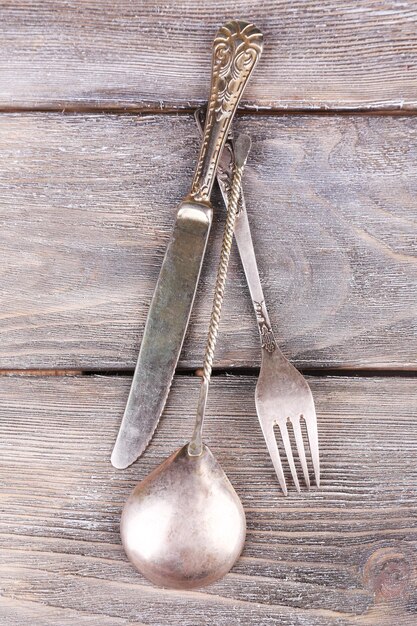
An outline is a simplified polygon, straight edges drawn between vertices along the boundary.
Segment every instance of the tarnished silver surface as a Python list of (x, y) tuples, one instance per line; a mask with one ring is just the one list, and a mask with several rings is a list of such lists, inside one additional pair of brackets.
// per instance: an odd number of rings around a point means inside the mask
[[(309, 385), (300, 372), (288, 361), (279, 348), (274, 335), (266, 306), (255, 255), (243, 191), (241, 188), (238, 212), (234, 232), (256, 315), (262, 350), (262, 357), (260, 373), (256, 388), (255, 399), (258, 416), (268, 449), (280, 484), (285, 495), (288, 493), (283, 469), (273, 427), (278, 426), (296, 489), (300, 491), (299, 483), (290, 441), (290, 433), (292, 429), (306, 485), (310, 486), (309, 474), (301, 427), (302, 421), (305, 422), (316, 484), (319, 485), (320, 477), (319, 448), (318, 442), (317, 421), (313, 397)], [(217, 178), (224, 200), (227, 206), (231, 186), (234, 158), (233, 140), (229, 136), (219, 164)], [(197, 124), (201, 130), (205, 112), (201, 110), (196, 113)]]
[(173, 234), (168, 246), (149, 311), (130, 393), (120, 429), (111, 458), (112, 464), (118, 468), (125, 468), (136, 460), (144, 451), (152, 436), (164, 407), (185, 335), (200, 273), (212, 219), (212, 209), (209, 199), (216, 171), (217, 163), (245, 85), (261, 54), (263, 42), (262, 34), (254, 25), (232, 20), (218, 30), (213, 46), (211, 89), (204, 132), (199, 156), (190, 192), (179, 208)]
[(181, 349), (194, 298), (212, 217), (212, 211), (210, 207), (192, 202), (183, 202), (179, 208), (173, 232), (167, 248), (150, 308), (143, 336), (136, 368), (123, 419), (110, 461), (117, 469), (125, 468), (136, 460), (145, 449), (152, 436), (164, 407)]
[(246, 532), (245, 517), (241, 502), (223, 470), (208, 448), (204, 445), (202, 455), (190, 457), (187, 444), (171, 456), (135, 488), (124, 507), (121, 520), (121, 534), (123, 546), (130, 560), (143, 575), (158, 586), (187, 589), (207, 585), (224, 576), (234, 564), (242, 550)]
[(250, 138), (242, 135), (236, 143), (236, 156), (216, 283), (204, 362), (204, 370), (198, 403), (195, 427), (190, 443), (175, 453), (147, 478), (138, 485), (124, 507), (121, 524), (121, 534), (126, 553), (137, 569), (153, 582), (161, 586), (187, 589), (206, 585), (218, 579), (228, 572), (241, 552), (246, 532), (246, 523), (244, 511), (239, 499), (222, 468), (202, 441), (202, 429), (227, 272), (233, 238), (233, 231), (239, 198), (242, 173), (250, 147)]
[[(286, 496), (288, 491), (273, 427), (278, 426), (296, 489), (301, 491), (291, 448), (290, 435), (292, 429), (306, 485), (310, 488), (310, 482), (301, 426), (303, 420), (305, 422), (316, 484), (319, 485), (320, 473), (317, 421), (313, 397), (309, 385), (301, 373), (288, 361), (279, 348), (273, 332), (262, 289), (246, 209), (245, 198), (241, 189), (241, 203), (235, 226), (235, 236), (253, 303), (257, 321), (262, 350), (261, 367), (255, 393), (256, 409), (265, 440), (281, 487)], [(219, 177), (223, 197), (227, 202), (227, 190), (221, 180), (227, 171), (222, 168)], [(229, 152), (233, 146), (231, 142), (223, 153)]]

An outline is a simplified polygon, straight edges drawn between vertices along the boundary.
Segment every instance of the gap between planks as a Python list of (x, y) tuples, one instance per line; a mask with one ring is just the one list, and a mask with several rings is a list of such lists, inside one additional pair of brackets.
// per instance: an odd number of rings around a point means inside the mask
[[(79, 104), (61, 106), (0, 106), (0, 114), (24, 114), (31, 113), (47, 114), (113, 115), (140, 116), (169, 115), (193, 115), (198, 108), (206, 106), (207, 102), (203, 101), (196, 107), (151, 107), (97, 106), (83, 106)], [(387, 109), (359, 107), (355, 108), (325, 109), (294, 109), (282, 107), (278, 108), (264, 108), (256, 106), (243, 105), (239, 107), (234, 117), (242, 117), (246, 115), (264, 117), (294, 116), (329, 117), (348, 116), (383, 117), (413, 117), (417, 115), (417, 109), (401, 109), (397, 108)]]
[[(111, 370), (84, 370), (62, 369), (26, 369), (0, 369), (0, 376), (11, 377), (75, 377), (82, 376), (93, 377), (97, 376), (106, 377), (132, 377), (134, 373), (133, 369)], [(357, 368), (353, 369), (345, 368), (338, 369), (330, 368), (296, 368), (302, 373), (308, 376), (323, 377), (339, 377), (382, 378), (417, 378), (417, 370), (373, 369), (363, 369)], [(213, 369), (212, 376), (217, 377), (240, 376), (251, 376), (255, 377), (259, 376), (260, 367), (249, 368), (237, 367), (238, 368), (217, 369)], [(175, 376), (181, 376), (202, 377), (202, 369), (179, 369), (175, 371)]]

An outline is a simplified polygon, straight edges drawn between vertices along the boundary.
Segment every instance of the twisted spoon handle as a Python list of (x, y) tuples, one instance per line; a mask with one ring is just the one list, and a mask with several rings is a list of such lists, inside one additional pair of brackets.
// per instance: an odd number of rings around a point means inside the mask
[(192, 438), (188, 447), (189, 456), (199, 456), (202, 452), (202, 431), (213, 362), (214, 352), (217, 338), (228, 268), (233, 239), (234, 227), (239, 204), (241, 189), (241, 181), (244, 167), (250, 150), (251, 142), (247, 135), (240, 135), (235, 142), (235, 160), (226, 220), (223, 237), (220, 260), (218, 268), (206, 349), (203, 370), (203, 376), (200, 388), (195, 426)]

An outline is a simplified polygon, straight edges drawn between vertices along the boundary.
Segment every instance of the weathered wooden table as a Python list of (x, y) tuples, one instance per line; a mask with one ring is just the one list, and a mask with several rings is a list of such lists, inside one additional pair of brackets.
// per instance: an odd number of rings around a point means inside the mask
[[(417, 604), (415, 560), (416, 525), (417, 183), (417, 1), (340, 0), (256, 2), (137, 1), (71, 2), (16, 0), (1, 3), (0, 136), (0, 283), (1, 562), (0, 622), (6, 626), (244, 625), (416, 625)], [(247, 512), (248, 536), (243, 556), (226, 579), (204, 590), (189, 593), (156, 589), (131, 568), (121, 548), (118, 527), (121, 506), (133, 485), (187, 439), (195, 410), (199, 379), (193, 373), (201, 363), (224, 213), (219, 203), (201, 285), (176, 380), (157, 434), (141, 461), (122, 473), (112, 468), (109, 457), (124, 407), (149, 303), (176, 209), (191, 179), (198, 143), (192, 112), (207, 97), (211, 42), (218, 25), (232, 16), (253, 20), (265, 33), (265, 53), (247, 91), (235, 127), (248, 132), (254, 141), (244, 188), (265, 292), (283, 351), (308, 375), (316, 400), (321, 441), (322, 488), (282, 497), (256, 419), (253, 395), (259, 361), (258, 337), (242, 270), (234, 250), (205, 436), (238, 490)]]

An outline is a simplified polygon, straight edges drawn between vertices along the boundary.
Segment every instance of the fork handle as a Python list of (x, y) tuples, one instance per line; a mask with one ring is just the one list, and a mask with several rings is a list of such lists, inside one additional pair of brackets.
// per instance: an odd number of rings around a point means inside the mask
[[(265, 301), (259, 274), (247, 212), (243, 189), (241, 188), (234, 233), (245, 274), (255, 313), (262, 347), (263, 351), (271, 354), (275, 351), (285, 359), (281, 352), (275, 339)], [(234, 160), (234, 146), (233, 139), (230, 135), (227, 139), (218, 170), (217, 180), (224, 200), (227, 206), (230, 183)]]
[[(235, 222), (234, 232), (251, 297), (257, 321), (262, 349), (269, 353), (276, 352), (282, 354), (275, 339), (265, 301), (258, 268), (247, 214), (245, 201), (242, 188), (240, 188), (240, 194), (238, 202), (238, 210)], [(226, 207), (228, 206), (232, 182), (234, 158), (234, 149), (232, 136), (228, 136), (217, 170), (217, 179)], [(203, 108), (196, 111), (195, 118), (201, 134), (204, 124), (205, 112)]]
[(262, 287), (248, 219), (245, 200), (242, 189), (241, 191), (240, 202), (240, 210), (237, 216), (235, 226), (235, 236), (252, 301), (257, 321), (262, 348), (267, 352), (271, 353), (278, 349), (277, 343), (275, 339), (265, 301)]

